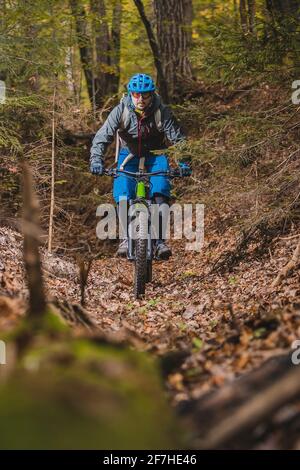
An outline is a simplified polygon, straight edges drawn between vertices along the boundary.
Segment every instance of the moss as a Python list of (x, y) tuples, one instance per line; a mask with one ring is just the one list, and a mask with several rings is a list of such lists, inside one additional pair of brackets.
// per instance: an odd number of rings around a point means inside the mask
[(10, 331), (5, 334), (3, 339), (6, 341), (14, 341), (19, 339), (22, 337), (33, 337), (40, 332), (44, 335), (54, 336), (63, 334), (65, 335), (69, 332), (71, 335), (71, 331), (68, 325), (58, 313), (50, 308), (48, 308), (46, 312), (39, 317), (41, 318), (30, 318), (27, 316), (19, 322), (18, 326), (14, 330)]
[(151, 449), (184, 447), (184, 442), (180, 430), (166, 403), (162, 388), (161, 381), (155, 362), (143, 353), (138, 353), (129, 349), (100, 344), (84, 339), (73, 339), (49, 342), (48, 337), (37, 337), (36, 341), (25, 354), (8, 381), (0, 387), (0, 442), (2, 448), (11, 449), (15, 448), (34, 449), (94, 448), (125, 449), (140, 448)]

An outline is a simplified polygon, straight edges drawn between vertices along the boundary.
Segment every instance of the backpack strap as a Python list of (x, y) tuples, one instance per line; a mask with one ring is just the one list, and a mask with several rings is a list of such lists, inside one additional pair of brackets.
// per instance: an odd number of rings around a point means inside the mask
[(127, 125), (128, 127), (130, 117), (129, 116), (130, 112), (126, 105), (124, 104), (124, 100), (127, 96), (126, 92), (125, 94), (124, 92), (120, 101), (120, 104), (123, 104), (123, 109), (120, 120), (120, 124), (119, 128), (122, 129), (126, 129)]
[(130, 118), (130, 112), (127, 106), (124, 106), (123, 111), (121, 117), (120, 124), (120, 128), (122, 129), (126, 129), (129, 124)]
[[(115, 157), (115, 161), (117, 164), (119, 154), (120, 146), (120, 141), (119, 130), (121, 129), (125, 129), (129, 122), (129, 112), (128, 108), (124, 104), (123, 108), (122, 115), (121, 115), (119, 128), (116, 133), (116, 144)], [(124, 92), (120, 101), (120, 105), (124, 103), (124, 97), (125, 99), (126, 95)]]
[(154, 115), (155, 121), (156, 126), (158, 131), (161, 132), (163, 131), (162, 120), (162, 116), (160, 107), (155, 111)]
[(115, 155), (115, 163), (117, 163), (119, 154), (120, 147), (120, 143), (119, 128), (116, 132), (116, 138)]

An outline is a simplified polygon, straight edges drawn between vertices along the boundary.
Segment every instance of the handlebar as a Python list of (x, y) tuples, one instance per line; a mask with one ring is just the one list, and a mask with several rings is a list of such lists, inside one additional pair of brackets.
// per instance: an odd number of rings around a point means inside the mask
[(171, 178), (180, 177), (186, 176), (187, 175), (182, 175), (179, 168), (173, 169), (171, 168), (170, 170), (166, 171), (145, 172), (141, 171), (137, 172), (131, 172), (124, 170), (113, 168), (109, 168), (111, 169), (105, 169), (104, 171), (104, 175), (109, 176), (116, 177), (119, 175), (117, 174), (122, 174), (136, 178), (148, 177), (151, 176), (167, 176)]

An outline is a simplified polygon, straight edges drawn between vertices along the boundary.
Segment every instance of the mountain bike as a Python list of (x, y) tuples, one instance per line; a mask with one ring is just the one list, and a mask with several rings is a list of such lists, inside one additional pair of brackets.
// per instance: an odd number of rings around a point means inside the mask
[(155, 241), (152, 237), (151, 222), (151, 206), (153, 202), (148, 196), (150, 184), (150, 176), (166, 176), (170, 178), (183, 177), (180, 168), (172, 169), (166, 171), (144, 172), (145, 171), (131, 172), (115, 168), (113, 169), (105, 169), (104, 174), (108, 176), (117, 177), (122, 174), (134, 179), (136, 182), (135, 198), (129, 200), (129, 206), (128, 210), (129, 218), (129, 228), (134, 220), (135, 233), (128, 229), (128, 246), (127, 259), (134, 262), (134, 296), (137, 299), (144, 295), (146, 284), (152, 281), (152, 263), (155, 256), (155, 252), (154, 245)]

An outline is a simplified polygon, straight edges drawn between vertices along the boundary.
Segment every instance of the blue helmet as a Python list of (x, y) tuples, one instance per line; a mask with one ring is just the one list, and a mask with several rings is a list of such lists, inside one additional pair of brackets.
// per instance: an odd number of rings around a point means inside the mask
[(156, 88), (153, 80), (149, 75), (143, 74), (135, 74), (130, 80), (128, 84), (127, 88), (129, 92), (135, 92), (140, 93), (147, 92), (151, 92), (155, 91)]

